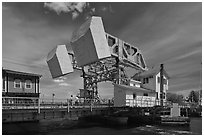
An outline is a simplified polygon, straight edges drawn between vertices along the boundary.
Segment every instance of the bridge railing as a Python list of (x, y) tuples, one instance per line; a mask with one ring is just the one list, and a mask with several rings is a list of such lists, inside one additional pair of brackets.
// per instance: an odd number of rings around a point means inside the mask
[(2, 109), (23, 109), (34, 108), (38, 108), (39, 104), (39, 98), (27, 97), (2, 97)]
[(90, 108), (105, 107), (109, 107), (113, 106), (113, 103), (107, 102), (103, 102), (99, 100), (93, 99), (55, 99), (44, 99), (40, 98), (24, 97), (2, 97), (2, 109), (40, 109), (59, 108)]
[[(160, 100), (158, 100), (152, 99), (154, 100), (148, 99), (144, 99), (140, 98), (142, 99), (126, 99), (126, 106), (135, 107), (150, 107), (157, 106), (161, 105), (161, 104)], [(163, 106), (171, 106), (171, 103), (167, 101), (163, 101)]]
[(41, 100), (40, 104), (41, 108), (45, 107), (47, 108), (49, 107), (62, 108), (70, 106), (68, 107), (73, 108), (80, 108), (93, 106), (91, 107), (106, 107), (113, 106), (113, 104), (109, 102), (102, 102), (101, 100), (93, 99), (53, 99), (55, 100), (51, 99), (41, 99), (40, 102)]
[[(92, 99), (59, 99), (55, 98), (51, 99), (35, 98), (29, 97), (2, 97), (2, 109), (38, 109), (40, 112), (40, 109), (59, 108), (65, 108), (69, 109), (76, 108), (91, 108), (89, 109), (95, 108), (106, 107), (110, 107), (115, 106), (112, 104), (114, 103), (109, 100), (104, 101), (100, 100)], [(160, 105), (160, 101), (158, 100), (153, 100), (135, 99), (126, 99), (126, 105), (124, 106), (135, 107), (152, 107), (158, 105)], [(164, 106), (169, 106), (172, 105), (168, 102), (164, 101)]]

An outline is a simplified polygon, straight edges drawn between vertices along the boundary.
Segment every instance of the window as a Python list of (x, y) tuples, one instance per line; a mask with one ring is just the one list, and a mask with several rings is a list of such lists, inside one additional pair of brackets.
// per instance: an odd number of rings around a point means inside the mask
[(157, 80), (159, 84), (160, 82), (160, 77), (156, 77), (159, 79)]
[(162, 93), (164, 94), (160, 93), (160, 97), (161, 99), (165, 99), (166, 94), (164, 92)]
[(161, 92), (160, 95), (160, 99), (164, 98), (163, 97)]
[(158, 94), (160, 93), (156, 93), (156, 98), (157, 100), (159, 95)]
[[(163, 84), (167, 85), (167, 79), (164, 79), (163, 77)], [(160, 81), (160, 77), (158, 77), (158, 83), (160, 83), (161, 79)]]
[(14, 88), (21, 88), (21, 80), (19, 79), (15, 79), (14, 82)]
[(165, 95), (166, 96), (164, 92), (163, 94), (163, 99), (165, 99)]
[(149, 83), (149, 78), (144, 78), (143, 80), (143, 84)]
[(5, 91), (5, 78), (3, 78), (3, 84), (2, 82), (3, 87), (3, 91)]
[(164, 79), (164, 84), (167, 85), (167, 81), (168, 80)]
[(133, 99), (137, 98), (136, 97), (136, 94), (134, 92), (133, 94)]
[(143, 96), (148, 96), (148, 93), (144, 93)]
[(149, 78), (146, 78), (146, 83), (149, 83)]
[(27, 89), (31, 89), (32, 88), (32, 84), (31, 80), (26, 80), (25, 83), (25, 88)]
[(143, 84), (145, 84), (145, 78), (143, 78)]

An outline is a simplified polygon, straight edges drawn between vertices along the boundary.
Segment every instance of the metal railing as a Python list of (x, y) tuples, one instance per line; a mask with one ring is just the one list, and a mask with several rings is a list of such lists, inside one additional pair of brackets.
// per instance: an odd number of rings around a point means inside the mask
[(47, 99), (41, 99), (40, 102), (41, 100), (40, 104), (41, 108), (47, 108), (51, 107), (58, 108), (63, 108), (69, 106), (71, 108), (78, 108), (91, 107), (89, 106), (96, 107), (103, 107), (112, 106), (113, 104), (106, 102), (108, 103), (100, 102), (99, 100), (93, 99), (53, 99), (55, 100)]
[[(2, 109), (38, 109), (38, 112), (40, 112), (40, 109), (52, 109), (63, 108), (67, 108), (68, 111), (73, 108), (90, 108), (92, 112), (93, 107), (94, 108), (111, 107), (113, 107), (114, 106), (112, 101), (111, 100), (101, 101), (102, 100), (90, 99), (59, 99), (55, 98), (51, 99), (47, 99), (28, 97), (2, 97)], [(160, 101), (159, 100), (155, 100), (135, 99), (126, 99), (126, 103), (125, 106), (134, 107), (152, 107), (158, 105), (160, 105)], [(168, 102), (165, 102), (164, 100), (164, 106), (167, 106), (172, 105)]]
[(29, 97), (2, 97), (2, 109), (38, 109), (39, 113), (40, 111), (40, 109), (52, 109), (63, 108), (67, 108), (68, 110), (74, 108), (90, 108), (92, 112), (92, 108), (96, 108), (109, 107), (113, 106), (113, 103), (107, 102), (102, 102), (98, 100), (94, 99), (56, 99), (45, 99)]
[[(158, 100), (152, 99), (154, 100), (149, 99), (145, 99), (141, 98), (142, 99), (126, 99), (126, 106), (135, 107), (148, 107), (159, 106), (161, 104), (160, 100)], [(171, 102), (165, 101), (163, 103), (164, 106), (170, 106), (173, 104), (169, 103)]]
[(39, 98), (27, 97), (2, 97), (2, 109), (29, 109), (38, 108), (39, 104)]

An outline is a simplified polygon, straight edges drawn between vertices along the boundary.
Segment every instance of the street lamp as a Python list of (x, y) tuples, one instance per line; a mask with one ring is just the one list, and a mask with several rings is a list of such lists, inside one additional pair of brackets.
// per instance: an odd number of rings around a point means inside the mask
[(54, 98), (55, 94), (53, 92), (52, 97), (52, 104), (54, 104)]

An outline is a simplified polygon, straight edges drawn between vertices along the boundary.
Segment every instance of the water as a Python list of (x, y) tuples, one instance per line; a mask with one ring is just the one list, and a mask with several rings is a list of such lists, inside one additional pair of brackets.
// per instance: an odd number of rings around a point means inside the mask
[(136, 127), (125, 127), (127, 126), (121, 127), (111, 127), (106, 125), (106, 126), (100, 124), (87, 122), (83, 122), (66, 120), (61, 119), (53, 120), (45, 120), (38, 123), (39, 122), (27, 123), (20, 123), (4, 124), (2, 125), (2, 129), (3, 135), (35, 135), (181, 135), (190, 134), (197, 135), (201, 135), (202, 133), (202, 118), (191, 118), (191, 120), (190, 127), (183, 127), (161, 126), (157, 126), (147, 125)]

